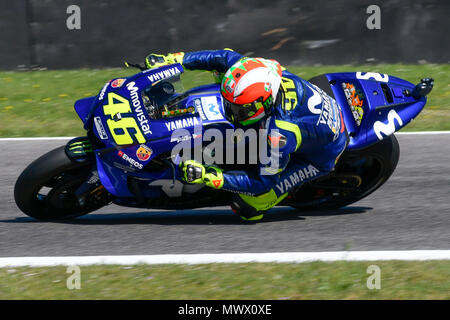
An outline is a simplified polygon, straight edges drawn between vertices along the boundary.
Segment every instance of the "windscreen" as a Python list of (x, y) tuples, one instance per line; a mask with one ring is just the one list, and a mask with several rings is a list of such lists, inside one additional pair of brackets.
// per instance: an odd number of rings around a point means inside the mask
[(168, 115), (171, 111), (174, 112), (178, 107), (181, 101), (186, 97), (180, 76), (179, 74), (175, 76), (171, 77), (154, 84), (150, 87), (143, 90), (143, 100), (150, 118), (155, 119), (159, 119)]

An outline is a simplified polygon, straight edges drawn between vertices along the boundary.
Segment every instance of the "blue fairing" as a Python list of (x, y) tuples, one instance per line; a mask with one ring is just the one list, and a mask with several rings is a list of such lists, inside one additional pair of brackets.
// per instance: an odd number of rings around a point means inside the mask
[[(202, 141), (206, 128), (213, 127), (223, 132), (234, 126), (226, 120), (219, 85), (213, 84), (194, 88), (186, 92), (175, 92), (171, 98), (171, 106), (185, 113), (168, 114), (156, 116), (149, 114), (148, 103), (144, 101), (147, 90), (180, 74), (184, 71), (180, 63), (144, 71), (130, 77), (114, 79), (105, 84), (97, 96), (78, 100), (75, 105), (75, 110), (89, 132), (91, 139), (95, 135), (95, 154), (100, 180), (109, 192), (119, 198), (130, 198), (137, 197), (130, 190), (130, 177), (135, 177), (147, 184), (143, 196), (156, 198), (165, 195), (177, 197), (184, 189), (194, 187), (180, 182), (177, 171), (171, 161), (167, 160), (166, 166), (153, 170), (148, 169), (157, 161), (169, 158), (173, 149), (182, 142), (191, 146)], [(426, 97), (416, 99), (407, 94), (405, 90), (413, 90), (414, 84), (395, 77), (373, 73), (333, 73), (326, 75), (338, 103), (341, 107), (346, 127), (350, 135), (349, 149), (358, 149), (376, 142), (405, 126), (421, 111), (426, 102)], [(131, 137), (131, 143), (120, 144), (116, 137)], [(227, 52), (230, 61), (239, 57)], [(123, 125), (128, 121), (135, 123), (133, 127)], [(218, 64), (228, 62), (214, 59)], [(157, 104), (160, 109), (167, 104)], [(118, 113), (118, 106), (125, 101)], [(111, 105), (115, 106), (110, 113)]]
[[(405, 126), (418, 115), (426, 103), (426, 97), (416, 99), (407, 94), (407, 90), (412, 91), (415, 85), (409, 82), (396, 77), (377, 73), (348, 72), (326, 74), (336, 99), (343, 111), (344, 119), (347, 129), (350, 135), (350, 143), (347, 149), (359, 149), (374, 143), (395, 132)], [(358, 117), (352, 111), (352, 103), (362, 109), (363, 113), (358, 126)], [(349, 96), (348, 92), (355, 92), (355, 94)]]
[[(177, 64), (153, 70), (147, 70), (127, 78), (117, 78), (122, 81), (119, 87), (115, 78), (106, 84), (96, 98), (88, 98), (77, 101), (75, 108), (79, 116), (83, 121), (87, 130), (91, 130), (103, 146), (95, 152), (100, 181), (111, 194), (120, 197), (133, 197), (128, 184), (128, 176), (138, 177), (156, 185), (148, 188), (153, 198), (161, 195), (163, 185), (168, 181), (173, 182), (176, 172), (173, 168), (154, 172), (149, 172), (142, 169), (149, 163), (161, 154), (170, 154), (176, 145), (186, 136), (190, 136), (194, 143), (203, 136), (204, 127), (217, 124), (221, 131), (233, 126), (223, 117), (224, 113), (219, 85), (208, 85), (192, 89), (181, 96), (175, 92), (174, 97), (185, 97), (178, 103), (177, 108), (182, 109), (195, 106), (195, 112), (169, 118), (157, 119), (152, 119), (145, 108), (142, 98), (142, 92), (162, 80), (180, 74), (183, 70), (181, 65)], [(140, 129), (145, 138), (145, 143), (138, 143), (134, 130), (129, 132), (135, 141), (131, 144), (125, 145), (119, 145), (115, 143), (107, 121), (112, 121), (110, 115), (105, 115), (104, 106), (110, 103), (108, 96), (111, 92), (129, 101), (131, 112), (122, 114), (121, 119), (130, 117), (134, 118), (137, 124), (142, 124)], [(147, 151), (145, 157), (138, 157), (143, 148)], [(145, 131), (144, 125), (148, 125), (149, 129)], [(137, 95), (132, 94), (136, 88)]]
[(79, 117), (83, 122), (84, 125), (86, 123), (85, 122), (93, 105), (93, 104), (96, 100), (95, 97), (87, 97), (89, 98), (84, 98), (79, 100), (75, 102), (74, 108), (77, 113)]

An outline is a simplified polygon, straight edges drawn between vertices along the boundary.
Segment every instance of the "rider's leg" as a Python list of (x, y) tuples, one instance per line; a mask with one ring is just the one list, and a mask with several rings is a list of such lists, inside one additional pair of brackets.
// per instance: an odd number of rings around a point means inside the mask
[(295, 188), (306, 182), (316, 179), (321, 176), (329, 173), (329, 170), (320, 170), (310, 163), (304, 160), (296, 159), (291, 159), (293, 160), (283, 172), (272, 176), (274, 179), (272, 189), (265, 193), (255, 196), (251, 196), (243, 194), (236, 194), (233, 198), (231, 205), (232, 210), (245, 220), (255, 221), (263, 218), (264, 213), (279, 203)]
[(231, 203), (231, 207), (233, 211), (240, 216), (243, 220), (250, 221), (256, 221), (261, 220), (266, 212), (285, 198), (288, 194), (288, 192), (278, 197), (273, 189), (259, 196), (249, 196), (240, 194), (236, 194), (233, 198)]

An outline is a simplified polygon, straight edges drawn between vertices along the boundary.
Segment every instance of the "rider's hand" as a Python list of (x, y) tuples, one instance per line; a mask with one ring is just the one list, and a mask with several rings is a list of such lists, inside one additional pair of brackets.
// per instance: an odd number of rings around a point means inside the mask
[(206, 186), (213, 188), (218, 189), (222, 188), (224, 181), (222, 170), (218, 168), (213, 166), (205, 166), (198, 162), (194, 160), (189, 160), (180, 164), (182, 172), (182, 180), (188, 183), (205, 183)]
[(171, 64), (178, 63), (182, 64), (183, 60), (184, 54), (183, 52), (180, 52), (176, 53), (170, 53), (166, 55), (164, 55), (152, 53), (146, 57), (145, 62), (145, 64), (148, 69), (152, 69)]

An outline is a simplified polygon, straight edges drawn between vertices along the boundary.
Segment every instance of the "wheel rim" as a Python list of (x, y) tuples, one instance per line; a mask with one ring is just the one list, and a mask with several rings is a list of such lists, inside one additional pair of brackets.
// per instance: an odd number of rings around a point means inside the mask
[[(321, 188), (317, 181), (313, 181), (309, 184), (298, 189), (292, 197), (295, 203), (295, 207), (312, 207), (336, 200), (348, 202), (353, 199), (360, 199), (371, 193), (381, 185), (385, 181), (384, 170), (385, 170), (383, 162), (377, 155), (366, 155), (362, 157), (360, 156), (349, 157), (345, 159), (341, 159), (341, 163), (336, 168), (336, 172), (350, 172), (360, 177), (361, 181), (359, 186), (350, 191), (344, 192), (336, 192), (332, 189), (325, 188)], [(324, 176), (323, 185), (330, 183), (330, 179)]]
[(43, 214), (48, 219), (63, 219), (77, 216), (85, 214), (87, 211), (91, 211), (89, 206), (80, 206), (74, 191), (86, 180), (87, 172), (86, 170), (72, 170), (54, 176), (45, 183), (35, 192), (36, 206), (40, 207)]

